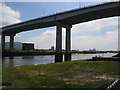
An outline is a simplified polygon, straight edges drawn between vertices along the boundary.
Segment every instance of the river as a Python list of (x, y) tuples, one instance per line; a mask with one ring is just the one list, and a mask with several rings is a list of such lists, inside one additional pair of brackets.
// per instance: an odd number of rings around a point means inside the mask
[[(54, 57), (56, 56), (52, 55), (41, 55), (39, 56), (22, 56), (8, 57), (4, 57), (2, 61), (2, 66), (5, 67), (12, 67), (26, 65), (33, 65), (42, 64), (55, 63)], [(118, 54), (116, 53), (109, 53), (95, 54), (79, 54), (75, 53), (77, 54), (72, 54), (72, 60), (70, 61), (79, 60), (92, 59), (92, 57), (96, 56), (100, 57), (98, 56), (107, 57), (112, 56)]]

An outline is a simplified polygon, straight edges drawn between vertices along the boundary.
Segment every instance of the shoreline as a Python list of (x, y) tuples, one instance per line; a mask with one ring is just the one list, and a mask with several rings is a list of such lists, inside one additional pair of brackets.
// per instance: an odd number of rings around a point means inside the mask
[[(54, 52), (56, 51), (49, 52), (45, 52), (41, 51), (43, 52), (35, 51), (17, 51), (15, 52), (6, 51), (2, 52), (2, 57), (11, 56), (31, 56), (29, 55), (33, 56), (34, 54), (34, 56), (43, 55), (50, 55), (63, 54), (63, 55), (66, 54), (66, 52)], [(105, 53), (109, 53), (106, 51), (102, 51), (92, 52), (88, 52), (84, 51), (82, 52), (68, 52), (68, 53), (73, 54), (94, 54)], [(115, 53), (114, 51), (113, 53)]]
[[(2, 51), (2, 55), (3, 57), (6, 56), (23, 56), (28, 55), (26, 56), (33, 55), (50, 55), (63, 54), (69, 54), (67, 53), (72, 54), (76, 53), (80, 54), (78, 53), (83, 54), (91, 54), (104, 53), (108, 53), (108, 51), (78, 51), (64, 52), (66, 51), (58, 52), (54, 51), (56, 50), (46, 51), (38, 51), (32, 50), (34, 51), (19, 50), (14, 50), (10, 51), (4, 50), (6, 51)], [(118, 53), (116, 52), (109, 52), (112, 53)]]
[[(5, 89), (6, 88), (95, 88), (93, 87), (104, 89), (102, 88), (106, 89), (111, 83), (111, 82), (117, 78), (118, 70), (115, 69), (118, 69), (118, 62), (113, 62), (115, 61), (110, 62), (106, 61), (98, 61), (100, 62), (94, 61), (82, 61), (78, 60), (80, 61), (64, 62), (60, 63), (56, 63), (40, 65), (27, 65), (15, 67), (11, 67), (3, 68), (3, 83), (11, 83), (10, 85), (6, 85)], [(115, 87), (119, 89), (119, 85)], [(15, 83), (18, 82), (19, 80), (19, 83)], [(32, 82), (32, 86), (31, 84)], [(106, 84), (103, 84), (104, 83)]]

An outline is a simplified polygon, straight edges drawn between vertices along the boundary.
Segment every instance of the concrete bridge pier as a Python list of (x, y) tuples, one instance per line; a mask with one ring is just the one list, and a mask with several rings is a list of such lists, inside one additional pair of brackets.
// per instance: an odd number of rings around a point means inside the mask
[(14, 38), (15, 34), (11, 34), (10, 37), (10, 45), (9, 49), (12, 50), (14, 49)]
[(62, 27), (66, 28), (66, 43), (65, 54), (65, 58), (64, 56), (65, 61), (70, 61), (71, 59), (71, 30), (72, 26), (64, 23), (61, 23), (57, 22), (56, 25), (57, 23), (56, 37), (56, 49), (55, 62), (62, 62), (63, 60), (62, 46)]
[(66, 30), (66, 40), (65, 53), (65, 59), (64, 57), (65, 61), (71, 61), (71, 28), (73, 27), (67, 27)]
[(5, 35), (3, 33), (1, 36), (1, 44), (2, 46), (1, 47), (3, 52), (5, 49)]
[(62, 62), (63, 61), (62, 48), (62, 26), (58, 25), (55, 27), (57, 28), (56, 33), (56, 49), (55, 62)]

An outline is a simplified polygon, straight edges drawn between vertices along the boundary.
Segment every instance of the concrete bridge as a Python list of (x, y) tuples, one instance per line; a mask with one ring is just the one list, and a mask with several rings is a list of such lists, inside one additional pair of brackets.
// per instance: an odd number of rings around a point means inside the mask
[(15, 24), (3, 27), (2, 28), (2, 35), (1, 39), (2, 43), (2, 48), (4, 51), (5, 45), (5, 36), (10, 36), (10, 49), (13, 49), (14, 47), (14, 36), (18, 33), (35, 29), (56, 26), (56, 52), (55, 59), (59, 61), (59, 60), (61, 61), (63, 57), (62, 56), (60, 53), (62, 52), (62, 27), (66, 28), (66, 41), (65, 52), (66, 50), (65, 60), (68, 59), (68, 60), (71, 59), (71, 53), (70, 55), (71, 47), (71, 31), (72, 25), (76, 24), (90, 21), (98, 19), (106, 18), (109, 17), (120, 16), (120, 14), (118, 10), (120, 7), (119, 2), (109, 2), (111, 3), (106, 3), (93, 6), (86, 7), (69, 11), (64, 12), (39, 18), (27, 21), (20, 23)]

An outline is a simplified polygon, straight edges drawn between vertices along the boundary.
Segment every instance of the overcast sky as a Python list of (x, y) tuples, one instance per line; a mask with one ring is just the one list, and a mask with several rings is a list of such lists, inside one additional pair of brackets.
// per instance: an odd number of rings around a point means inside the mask
[[(117, 50), (118, 48), (118, 17), (110, 17), (112, 18), (108, 18), (91, 21), (79, 24), (73, 25), (72, 32), (72, 49), (76, 49), (83, 50), (92, 48), (96, 48), (98, 50)], [(102, 2), (8, 2), (6, 3), (0, 3), (2, 6), (2, 10), (0, 10), (0, 14), (2, 14), (2, 20), (3, 26), (12, 24), (28, 20), (44, 16), (57, 13), (60, 12), (73, 9), (96, 4)], [(15, 36), (15, 41), (18, 42), (35, 43), (35, 48), (44, 48), (44, 49), (52, 47), (50, 46), (55, 46), (56, 42), (55, 43), (56, 31), (56, 27), (51, 27), (49, 28), (39, 29), (31, 31), (23, 32), (20, 33)], [(63, 28), (63, 49), (65, 45), (65, 28)], [(9, 41), (8, 37), (5, 41)]]

